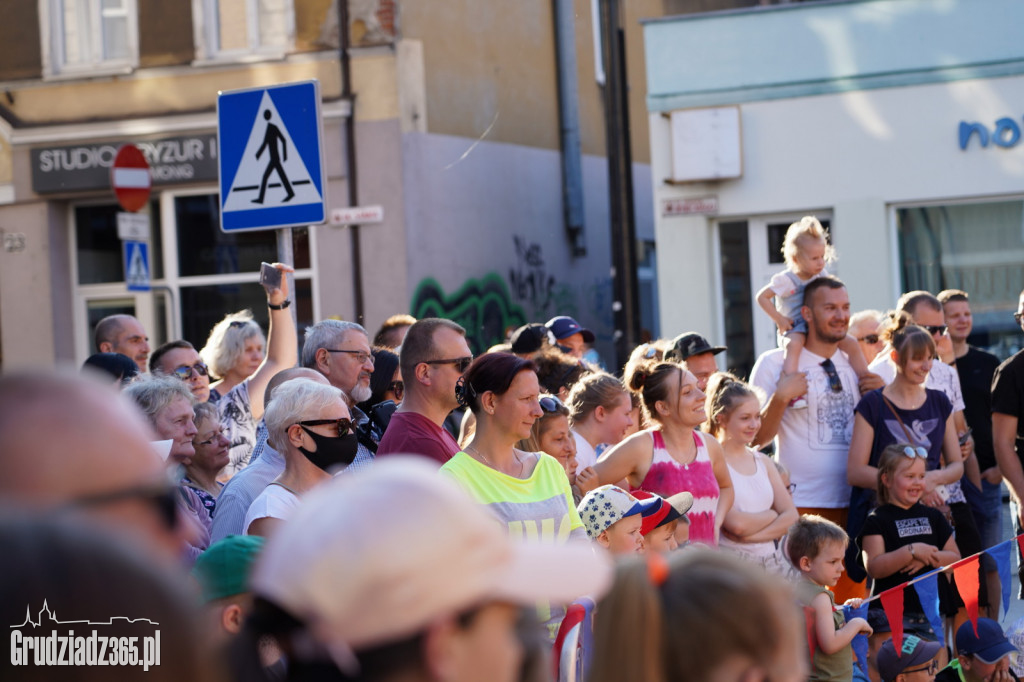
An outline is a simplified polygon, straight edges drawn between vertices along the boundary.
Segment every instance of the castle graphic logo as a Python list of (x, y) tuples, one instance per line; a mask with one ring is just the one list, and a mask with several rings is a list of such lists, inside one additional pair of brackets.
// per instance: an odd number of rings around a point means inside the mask
[(159, 624), (149, 619), (114, 616), (104, 620), (60, 620), (45, 600), (34, 620), (30, 605), (26, 605), (25, 619), (22, 623), (10, 626), (11, 664), (15, 666), (140, 666), (147, 672), (151, 666), (160, 666), (160, 635)]

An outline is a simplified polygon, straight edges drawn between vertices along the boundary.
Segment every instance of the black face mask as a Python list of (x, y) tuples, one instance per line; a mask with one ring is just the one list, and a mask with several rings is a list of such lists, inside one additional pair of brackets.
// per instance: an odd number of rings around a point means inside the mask
[(356, 458), (358, 447), (358, 440), (356, 434), (350, 433), (335, 437), (321, 435), (300, 424), (301, 428), (310, 436), (316, 445), (316, 451), (310, 451), (303, 447), (297, 447), (313, 464), (324, 471), (328, 471), (332, 468), (340, 466), (348, 466)]

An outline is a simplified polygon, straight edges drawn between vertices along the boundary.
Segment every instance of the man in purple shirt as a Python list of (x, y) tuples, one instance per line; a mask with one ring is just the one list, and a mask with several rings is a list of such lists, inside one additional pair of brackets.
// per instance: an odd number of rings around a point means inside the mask
[(441, 426), (448, 414), (458, 406), (455, 394), (455, 386), (473, 358), (465, 336), (465, 329), (454, 322), (440, 318), (426, 318), (418, 321), (409, 328), (400, 350), (400, 369), (406, 392), (402, 404), (392, 417), (377, 450), (377, 457), (395, 454), (413, 454), (425, 456), (443, 464), (459, 450), (458, 442)]

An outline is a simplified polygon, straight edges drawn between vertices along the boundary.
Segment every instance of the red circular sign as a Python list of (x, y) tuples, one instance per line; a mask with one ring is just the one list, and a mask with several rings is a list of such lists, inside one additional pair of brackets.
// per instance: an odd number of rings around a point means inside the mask
[(151, 177), (149, 164), (141, 150), (133, 144), (126, 144), (118, 149), (111, 171), (111, 185), (120, 204), (125, 211), (136, 212), (145, 206), (149, 200), (151, 189)]

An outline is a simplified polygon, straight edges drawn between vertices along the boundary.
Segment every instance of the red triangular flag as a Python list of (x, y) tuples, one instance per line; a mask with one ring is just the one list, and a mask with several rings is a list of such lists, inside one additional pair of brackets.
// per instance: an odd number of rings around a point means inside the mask
[(813, 607), (808, 606), (804, 606), (805, 623), (806, 633), (809, 655), (812, 662), (815, 654), (817, 641), (816, 632), (816, 616)]
[(885, 591), (880, 594), (880, 599), (891, 629), (893, 644), (897, 653), (901, 652), (903, 639), (904, 584), (898, 586)]
[(977, 628), (978, 610), (979, 575), (979, 556), (973, 556), (952, 566), (957, 589), (964, 604), (974, 629), (975, 636), (978, 636)]
[(1018, 543), (1019, 549), (1022, 555), (1024, 555), (1024, 532), (1022, 534), (1017, 536), (1016, 539)]

